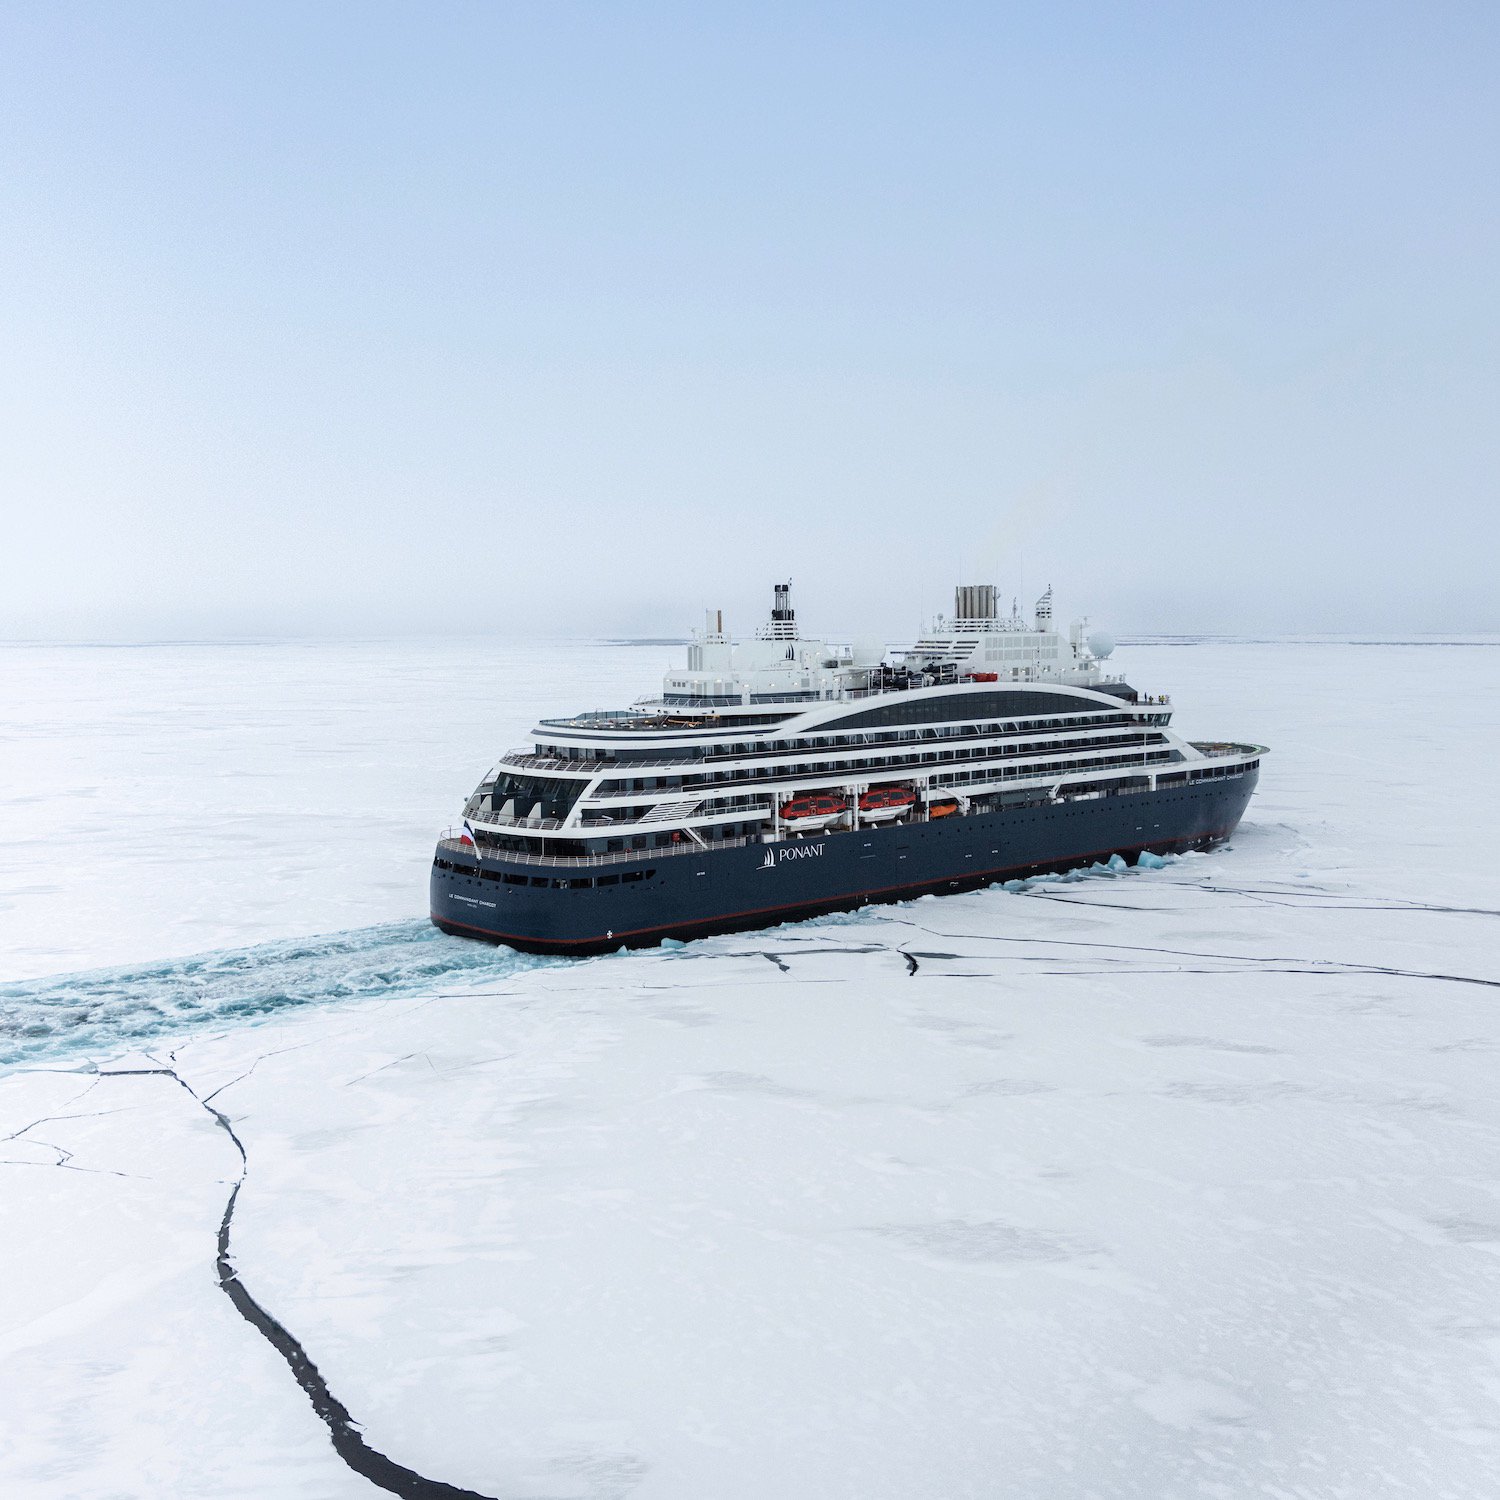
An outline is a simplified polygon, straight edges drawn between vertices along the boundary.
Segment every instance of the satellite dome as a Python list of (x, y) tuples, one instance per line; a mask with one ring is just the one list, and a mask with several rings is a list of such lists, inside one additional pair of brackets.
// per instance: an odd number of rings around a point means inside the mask
[(1108, 658), (1115, 648), (1114, 638), (1108, 632), (1100, 631), (1089, 635), (1086, 643), (1091, 654), (1101, 660)]

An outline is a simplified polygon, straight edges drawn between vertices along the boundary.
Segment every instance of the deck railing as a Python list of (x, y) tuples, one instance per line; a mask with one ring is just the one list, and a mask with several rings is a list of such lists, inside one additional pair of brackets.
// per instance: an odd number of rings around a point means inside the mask
[[(758, 708), (764, 706), (801, 705), (807, 707), (863, 700), (936, 686), (957, 686), (970, 680), (966, 677), (923, 682), (918, 675), (914, 680), (866, 688), (851, 688), (783, 694), (751, 694), (748, 700), (732, 695), (695, 698), (643, 700), (629, 709), (603, 709), (586, 711), (568, 719), (550, 719), (539, 721), (543, 728), (567, 728), (656, 729), (693, 726), (668, 725), (661, 722), (712, 709)], [(998, 679), (984, 685), (996, 689), (1034, 687), (1071, 686), (1045, 678)], [(1123, 675), (1101, 677), (1099, 684), (1082, 685), (1096, 688), (1125, 682)], [(1164, 705), (1171, 701), (1165, 696), (1139, 699), (1143, 704)]]
[[(738, 751), (706, 748), (698, 755), (655, 753), (645, 762), (597, 757), (559, 757), (542, 755), (523, 747), (505, 752), (502, 764), (528, 770), (559, 770), (594, 773), (606, 769), (628, 777), (633, 766), (703, 765), (821, 754), (841, 756), (860, 751), (895, 752), (910, 744), (938, 744), (961, 739), (1006, 740), (1028, 735), (1065, 732), (1097, 734), (1152, 722), (1125, 711), (1137, 706), (1122, 704), (1113, 722), (1064, 723), (1058, 731), (1023, 726), (1039, 721), (1020, 720), (1014, 728), (982, 729), (976, 725), (912, 726), (922, 733), (918, 740), (902, 741), (876, 731), (837, 731), (849, 743), (812, 746), (798, 750), (772, 746)], [(1045, 718), (1071, 720), (1108, 711), (1102, 705), (1081, 710), (1079, 714), (1051, 714)]]
[(438, 849), (472, 858), (495, 858), (505, 862), (557, 867), (585, 867), (655, 859), (690, 854), (702, 854), (708, 851), (762, 842), (757, 836), (741, 836), (728, 839), (706, 840), (701, 844), (685, 839), (678, 843), (659, 847), (577, 855), (544, 855), (506, 850), (486, 850), (477, 856), (474, 846), (460, 839), (455, 829), (449, 828), (439, 839)]

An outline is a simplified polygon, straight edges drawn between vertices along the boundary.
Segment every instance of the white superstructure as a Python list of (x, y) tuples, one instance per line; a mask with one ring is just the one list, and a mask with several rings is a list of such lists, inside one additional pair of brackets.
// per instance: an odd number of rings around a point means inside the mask
[(688, 646), (686, 668), (669, 672), (657, 699), (537, 725), (533, 745), (505, 755), (465, 806), (465, 819), (484, 847), (537, 859), (612, 858), (632, 852), (795, 838), (803, 833), (1142, 791), (1248, 768), (1258, 746), (1191, 746), (1170, 732), (1167, 700), (1144, 698), (1102, 665), (1113, 644), (1076, 621), (1066, 636), (1053, 629), (1051, 589), (1038, 601), (1032, 620), (999, 616), (993, 585), (961, 586), (954, 611), (904, 651), (844, 645), (800, 635), (787, 585), (777, 585), (771, 617), (751, 639), (735, 642), (715, 615)]
[(724, 630), (720, 614), (689, 644), (686, 670), (666, 675), (662, 702), (750, 703), (804, 697), (826, 700), (896, 685), (903, 675), (947, 682), (990, 673), (990, 679), (1011, 682), (1053, 681), (1089, 687), (1103, 680), (1100, 661), (1084, 638), (1086, 621), (1076, 621), (1066, 639), (1051, 627), (1052, 589), (1037, 601), (1033, 624), (1026, 623), (1014, 607), (1009, 618), (998, 618), (994, 585), (963, 586), (956, 590), (956, 616), (942, 617), (909, 648), (889, 654), (884, 647), (853, 646), (800, 636), (791, 604), (789, 585), (777, 585), (772, 616), (753, 639), (736, 643)]

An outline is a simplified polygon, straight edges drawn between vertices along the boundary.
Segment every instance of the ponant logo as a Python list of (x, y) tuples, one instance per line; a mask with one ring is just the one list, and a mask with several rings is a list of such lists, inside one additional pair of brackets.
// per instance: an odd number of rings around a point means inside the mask
[(758, 869), (771, 869), (782, 863), (792, 860), (815, 858), (822, 855), (825, 845), (825, 840), (810, 844), (786, 844), (767, 850)]

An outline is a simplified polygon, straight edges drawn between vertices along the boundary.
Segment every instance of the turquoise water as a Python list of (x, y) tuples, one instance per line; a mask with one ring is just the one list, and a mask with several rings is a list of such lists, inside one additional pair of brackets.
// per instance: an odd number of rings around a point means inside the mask
[(298, 940), (283, 940), (154, 963), (88, 971), (0, 985), (0, 1068), (80, 1056), (95, 1051), (159, 1039), (211, 1025), (250, 1022), (329, 1001), (417, 994), (454, 975), (505, 976), (531, 968), (564, 962), (446, 936), (424, 920), (410, 920)]

